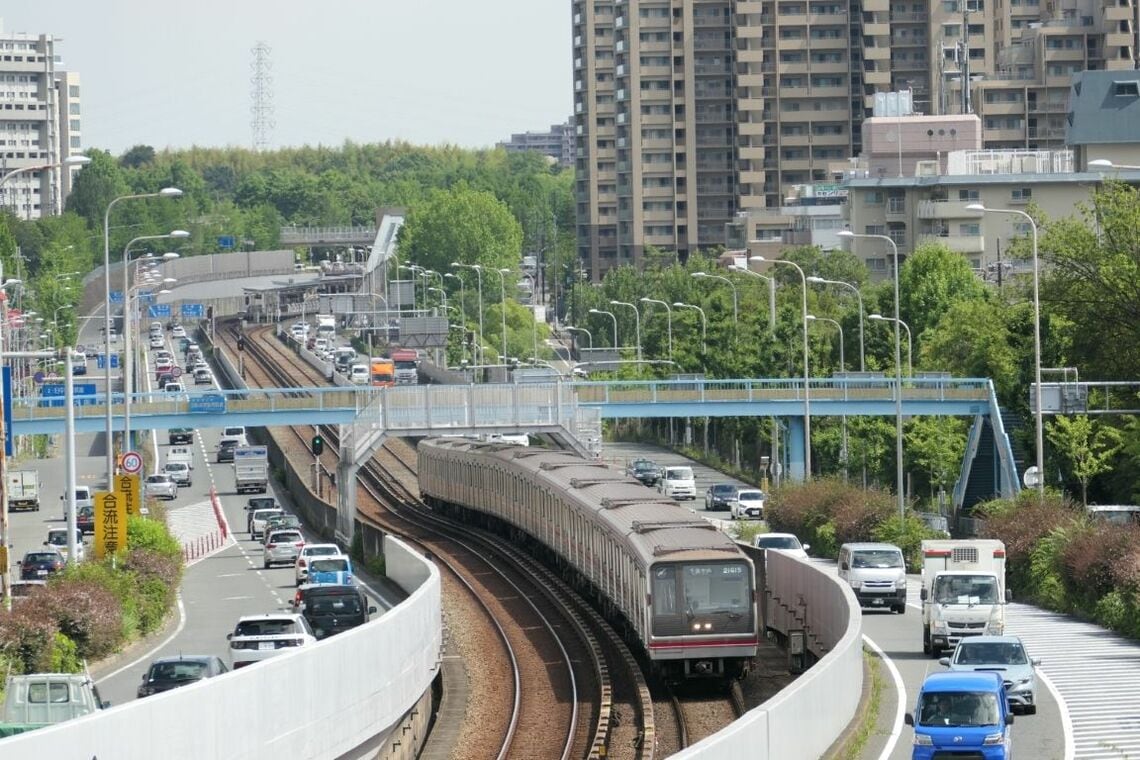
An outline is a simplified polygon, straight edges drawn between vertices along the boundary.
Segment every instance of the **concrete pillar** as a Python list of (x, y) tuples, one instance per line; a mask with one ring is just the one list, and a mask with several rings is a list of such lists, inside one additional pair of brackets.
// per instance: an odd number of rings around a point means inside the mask
[(804, 421), (802, 416), (793, 416), (788, 418), (788, 429), (786, 442), (788, 470), (785, 476), (789, 481), (802, 483), (805, 479), (805, 452)]
[(336, 537), (347, 547), (351, 547), (355, 525), (356, 509), (356, 478), (359, 466), (351, 460), (351, 453), (345, 457), (346, 452), (342, 451), (336, 475), (338, 485), (337, 492), (337, 514)]

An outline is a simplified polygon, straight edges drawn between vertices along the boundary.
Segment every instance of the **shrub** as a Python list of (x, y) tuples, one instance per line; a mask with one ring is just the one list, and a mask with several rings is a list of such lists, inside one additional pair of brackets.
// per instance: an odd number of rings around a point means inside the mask
[(78, 673), (83, 671), (83, 662), (78, 653), (78, 648), (74, 642), (61, 632), (55, 634), (51, 656), (51, 661), (50, 671), (60, 673)]
[(901, 523), (897, 513), (893, 513), (890, 517), (875, 527), (872, 532), (873, 540), (880, 542), (894, 544), (902, 550), (908, 571), (917, 573), (922, 571), (921, 541), (928, 539), (945, 538), (945, 533), (932, 529), (924, 522), (912, 513), (907, 513), (904, 519)]
[(182, 548), (178, 541), (172, 536), (164, 523), (158, 520), (130, 517), (128, 521), (128, 536), (127, 547), (128, 551), (143, 549), (149, 550), (155, 553), (175, 559), (180, 559), (182, 555)]
[(47, 672), (51, 669), (56, 636), (59, 631), (56, 621), (40, 607), (23, 603), (13, 608), (10, 614), (0, 616), (0, 647), (12, 661), (13, 666), (21, 673)]
[(800, 484), (785, 485), (772, 494), (765, 506), (766, 519), (773, 530), (794, 533), (804, 542), (812, 544), (812, 552), (815, 556), (836, 558), (840, 544), (849, 542), (869, 540), (878, 526), (887, 520), (893, 513), (894, 498), (889, 492), (874, 488), (868, 489), (849, 484), (835, 478), (823, 478)]
[(127, 633), (124, 629), (120, 601), (112, 590), (95, 580), (72, 578), (59, 583), (50, 583), (38, 600), (40, 604), (56, 621), (59, 631), (75, 642), (80, 656), (86, 659), (97, 659), (116, 651), (125, 639)]
[(985, 531), (982, 537), (999, 539), (1005, 544), (1007, 555), (1007, 573), (1009, 586), (1019, 595), (1031, 593), (1036, 581), (1031, 556), (1040, 541), (1057, 529), (1072, 526), (1082, 519), (1080, 511), (1073, 503), (1055, 492), (1046, 492), (1045, 500), (1039, 503), (1036, 491), (1023, 491), (1016, 500), (996, 500), (975, 506), (974, 512), (985, 519)]

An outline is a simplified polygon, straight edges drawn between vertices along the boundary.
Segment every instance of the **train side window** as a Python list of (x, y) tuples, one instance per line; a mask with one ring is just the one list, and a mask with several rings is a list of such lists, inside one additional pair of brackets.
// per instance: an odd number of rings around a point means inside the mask
[(673, 615), (678, 614), (677, 601), (677, 582), (673, 568), (658, 566), (653, 569), (653, 610), (655, 615)]

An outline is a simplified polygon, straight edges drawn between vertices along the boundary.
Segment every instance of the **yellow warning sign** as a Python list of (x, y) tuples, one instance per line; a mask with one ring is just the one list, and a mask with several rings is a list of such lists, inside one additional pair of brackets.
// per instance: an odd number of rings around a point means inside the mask
[(106, 492), (95, 492), (94, 497), (95, 537), (94, 543), (95, 557), (101, 559), (112, 554), (126, 546), (127, 520), (125, 500), (116, 493)]
[(136, 516), (140, 514), (140, 477), (136, 474), (125, 474), (114, 477), (115, 493), (123, 503), (127, 516)]

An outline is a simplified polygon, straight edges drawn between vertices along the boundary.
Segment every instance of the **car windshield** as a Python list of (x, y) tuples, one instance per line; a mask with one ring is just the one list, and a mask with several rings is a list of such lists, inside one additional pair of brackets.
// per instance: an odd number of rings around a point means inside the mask
[(152, 475), (147, 477), (147, 483), (154, 484), (161, 484), (169, 482), (168, 476), (162, 475)]
[(964, 640), (959, 645), (954, 660), (955, 664), (968, 665), (1024, 665), (1029, 663), (1022, 645), (1017, 642), (975, 642)]
[(692, 480), (693, 478), (692, 469), (685, 467), (681, 468), (668, 468), (666, 471), (666, 478), (669, 480)]
[(746, 501), (764, 501), (764, 494), (760, 491), (740, 491), (737, 496), (738, 500), (743, 502)]
[(998, 604), (998, 597), (996, 579), (992, 576), (967, 576), (942, 576), (936, 579), (934, 591), (935, 601), (940, 604)]
[(48, 543), (57, 546), (67, 546), (67, 536), (65, 531), (54, 531), (48, 534)]
[(996, 695), (988, 692), (929, 692), (923, 694), (919, 706), (920, 726), (953, 726), (957, 727), (994, 726), (1000, 724), (1000, 713)]
[(802, 549), (798, 539), (793, 537), (771, 536), (760, 536), (756, 539), (758, 547), (764, 548), (787, 549)]
[(635, 463), (635, 471), (641, 471), (654, 470), (657, 468), (653, 463), (644, 461)]
[(323, 573), (348, 572), (348, 561), (343, 559), (319, 559), (313, 561), (310, 566), (310, 572)]
[(282, 514), (279, 509), (259, 509), (254, 512), (252, 519), (255, 520), (266, 520), (270, 517)]
[(153, 665), (149, 674), (149, 681), (196, 681), (204, 677), (208, 671), (208, 666), (206, 662), (182, 660), (184, 661), (157, 663)]
[(259, 636), (290, 635), (298, 633), (297, 627), (293, 620), (270, 619), (266, 620), (243, 621), (239, 622), (235, 630), (235, 636)]
[(714, 485), (712, 488), (712, 493), (716, 495), (727, 495), (735, 492), (736, 487), (730, 484), (725, 484), (723, 485)]
[(340, 553), (339, 547), (333, 546), (310, 546), (305, 549), (306, 556), (311, 556), (334, 555)]
[(57, 560), (58, 554), (54, 552), (43, 552), (41, 553), (29, 553), (25, 558), (25, 562), (40, 563), (49, 563)]
[(275, 543), (298, 542), (302, 540), (301, 533), (294, 531), (281, 531), (270, 534), (270, 543)]
[(320, 614), (359, 614), (362, 608), (359, 598), (356, 594), (345, 594), (341, 595), (317, 595), (305, 604), (311, 613)]
[(903, 568), (903, 562), (901, 552), (891, 549), (883, 549), (881, 550), (861, 550), (853, 553), (852, 566), (858, 568)]

